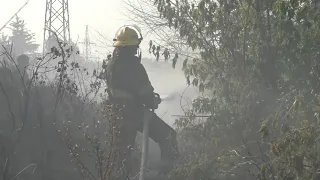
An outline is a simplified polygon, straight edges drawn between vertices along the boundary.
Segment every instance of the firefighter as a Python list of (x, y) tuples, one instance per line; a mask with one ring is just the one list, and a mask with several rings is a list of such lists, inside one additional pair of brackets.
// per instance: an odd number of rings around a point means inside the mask
[(22, 77), (25, 82), (26, 84), (26, 82), (29, 78), (27, 71), (27, 67), (29, 66), (29, 62), (30, 58), (27, 55), (23, 54), (17, 57), (17, 66), (18, 74)]
[(11, 85), (10, 87), (18, 88), (20, 91), (24, 89), (24, 85), (26, 85), (29, 79), (28, 73), (27, 72), (27, 68), (29, 65), (29, 59), (30, 59), (27, 55), (23, 54), (19, 56), (18, 56), (15, 62), (15, 65), (11, 71), (8, 67), (1, 67), (0, 70), (0, 81), (5, 84), (9, 86), (10, 83)]
[(170, 53), (168, 49), (169, 48), (165, 48), (164, 52), (161, 54), (164, 55), (165, 59), (166, 63), (170, 57)]
[[(120, 124), (117, 128), (119, 132), (116, 143), (119, 151), (119, 157), (118, 162), (122, 162), (118, 165), (118, 169), (122, 175), (121, 179), (125, 179), (130, 167), (130, 154), (134, 145), (137, 132), (142, 132), (144, 110), (149, 109), (157, 109), (160, 102), (156, 100), (153, 86), (149, 80), (148, 76), (144, 67), (141, 63), (141, 54), (139, 46), (143, 38), (142, 37), (140, 29), (136, 26), (123, 26), (117, 31), (113, 46), (115, 46), (112, 59), (107, 63), (106, 70), (107, 91), (109, 96), (109, 100), (111, 103), (121, 115)], [(166, 167), (170, 167), (173, 161), (177, 156), (178, 152), (177, 147), (176, 132), (160, 118), (154, 114), (153, 118), (149, 122), (149, 137), (159, 144), (161, 151), (161, 158)], [(121, 107), (121, 111), (117, 108)]]

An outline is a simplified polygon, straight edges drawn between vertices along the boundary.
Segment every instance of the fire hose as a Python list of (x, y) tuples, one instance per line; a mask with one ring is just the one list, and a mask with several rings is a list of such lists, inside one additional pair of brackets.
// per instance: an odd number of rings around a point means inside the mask
[[(140, 175), (139, 180), (144, 180), (145, 176), (146, 166), (148, 153), (149, 141), (149, 123), (150, 119), (156, 114), (154, 112), (156, 108), (152, 109), (151, 108), (151, 112), (149, 109), (145, 109), (143, 120), (143, 136), (142, 149), (142, 153), (140, 171)], [(159, 107), (158, 106), (161, 102), (160, 94), (154, 93), (154, 99), (155, 107)]]

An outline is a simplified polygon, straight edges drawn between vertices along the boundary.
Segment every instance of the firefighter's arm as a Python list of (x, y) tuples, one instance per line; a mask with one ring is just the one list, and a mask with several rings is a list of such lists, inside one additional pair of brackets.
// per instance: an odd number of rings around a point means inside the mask
[(131, 87), (132, 87), (132, 89), (141, 101), (147, 106), (151, 108), (154, 108), (150, 106), (154, 106), (154, 89), (150, 81), (147, 73), (145, 69), (141, 63), (137, 64), (135, 68), (133, 68), (134, 70), (134, 74), (133, 74), (131, 83), (133, 83)]

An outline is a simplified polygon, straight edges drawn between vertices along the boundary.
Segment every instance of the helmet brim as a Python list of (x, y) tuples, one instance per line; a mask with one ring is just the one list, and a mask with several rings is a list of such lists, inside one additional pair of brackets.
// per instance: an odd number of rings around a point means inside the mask
[(140, 41), (138, 40), (133, 40), (129, 41), (115, 41), (113, 44), (114, 47), (118, 47), (131, 46), (136, 46), (140, 44)]

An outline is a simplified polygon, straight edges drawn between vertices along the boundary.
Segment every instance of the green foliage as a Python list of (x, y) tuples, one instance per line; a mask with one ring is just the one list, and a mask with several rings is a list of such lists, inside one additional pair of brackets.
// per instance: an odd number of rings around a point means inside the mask
[[(193, 108), (186, 114), (187, 118), (177, 119), (177, 124), (181, 130), (181, 142), (183, 157), (189, 157), (186, 164), (179, 165), (176, 170), (174, 179), (186, 179), (194, 177), (202, 177), (193, 170), (201, 161), (208, 171), (216, 172), (216, 168), (211, 167), (200, 157), (209, 156), (213, 159), (219, 158), (220, 152), (242, 146), (237, 152), (242, 158), (247, 153), (252, 163), (236, 167), (233, 172), (225, 170), (226, 174), (222, 176), (217, 175), (205, 177), (204, 179), (229, 179), (230, 174), (235, 173), (238, 179), (315, 179), (317, 164), (311, 162), (318, 160), (314, 153), (318, 150), (315, 146), (315, 140), (318, 136), (317, 129), (312, 122), (315, 97), (320, 90), (319, 81), (320, 69), (319, 65), (320, 27), (320, 11), (312, 0), (266, 0), (244, 1), (222, 0), (217, 1), (201, 0), (195, 2), (186, 0), (182, 1), (174, 1), (155, 0), (153, 4), (157, 9), (161, 18), (165, 20), (173, 31), (178, 32), (180, 37), (199, 55), (190, 62), (186, 59), (183, 64), (183, 69), (188, 83), (199, 88), (202, 93), (193, 103)], [(279, 146), (285, 149), (285, 153), (281, 151), (277, 157), (269, 154), (269, 148)], [(248, 146), (243, 142), (264, 141), (264, 146)], [(220, 169), (232, 169), (232, 159), (225, 158), (225, 166)], [(234, 163), (239, 165), (248, 162), (240, 158)], [(209, 117), (205, 119), (197, 118), (197, 114), (205, 114)], [(304, 168), (300, 163), (305, 160), (307, 165), (312, 169)], [(208, 174), (202, 170), (200, 174)], [(260, 132), (262, 139), (258, 138)], [(309, 122), (303, 124), (299, 122)]]
[[(319, 122), (317, 118), (319, 110), (317, 109), (319, 102), (314, 103), (306, 102), (303, 97), (298, 97), (292, 104), (289, 109), (282, 112), (277, 112), (271, 117), (269, 123), (263, 123), (263, 131), (261, 131), (265, 138), (270, 137), (270, 153), (271, 160), (262, 164), (261, 167), (261, 171), (258, 175), (259, 179), (272, 179), (272, 177), (278, 177), (281, 179), (293, 179), (296, 177), (300, 179), (318, 179), (319, 153)], [(315, 114), (315, 117), (310, 117), (307, 119), (309, 113), (308, 110)], [(271, 133), (269, 134), (265, 134), (265, 130)]]

